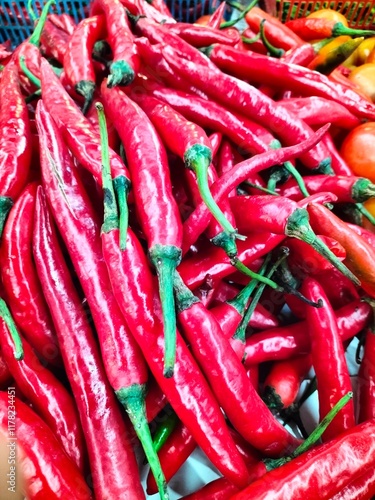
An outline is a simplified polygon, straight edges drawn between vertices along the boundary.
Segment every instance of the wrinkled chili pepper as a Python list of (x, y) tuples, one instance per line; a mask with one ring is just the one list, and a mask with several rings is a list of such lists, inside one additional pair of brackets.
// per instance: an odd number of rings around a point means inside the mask
[(65, 53), (69, 42), (70, 36), (66, 32), (59, 29), (51, 22), (47, 19), (42, 32), (40, 39), (41, 46), (41, 50), (44, 56), (51, 58), (52, 57), (62, 65), (63, 65)]
[(96, 0), (90, 4), (90, 16), (104, 14), (105, 17), (109, 44), (112, 50), (113, 58), (110, 67), (110, 74), (108, 78), (108, 86), (111, 87), (119, 85), (129, 85), (133, 80), (139, 69), (140, 62), (136, 47), (134, 43), (134, 37), (132, 33), (126, 12), (119, 0)]
[(22, 339), (23, 356), (21, 360), (17, 360), (14, 355), (14, 341), (12, 337), (17, 333), (17, 328), (5, 304), (2, 300), (0, 306), (0, 337), (1, 351), (12, 375), (23, 394), (32, 404), (36, 411), (43, 419), (52, 431), (67, 454), (82, 472), (86, 453), (84, 438), (78, 413), (74, 400), (62, 383), (46, 368), (42, 365), (30, 346), (25, 339)]
[(32, 235), (34, 220), (35, 199), (37, 184), (33, 182), (25, 188), (10, 212), (4, 231), (0, 249), (1, 275), (9, 306), (16, 321), (30, 344), (42, 358), (53, 365), (61, 366), (62, 362), (59, 347), (53, 322), (42, 292), (40, 283), (33, 259), (32, 246)]
[[(25, 493), (30, 500), (48, 497), (49, 500), (58, 500), (62, 498), (73, 498), (79, 500), (92, 500), (92, 495), (90, 490), (77, 466), (68, 457), (53, 433), (45, 422), (25, 404), (16, 397), (14, 406), (16, 407), (15, 416), (15, 424), (17, 431), (17, 439), (19, 455), (19, 465), (24, 477), (25, 487)], [(7, 432), (9, 416), (9, 397), (7, 392), (0, 392), (0, 425), (4, 432)]]
[(331, 500), (370, 500), (374, 497), (375, 493), (375, 468), (370, 468), (363, 474), (359, 476), (342, 489), (337, 494), (333, 496)]
[[(247, 113), (256, 118), (258, 122), (272, 130), (287, 145), (295, 144), (309, 138), (313, 131), (303, 122), (293, 115), (289, 114), (286, 110), (279, 107), (272, 100), (250, 85), (244, 82), (225, 74), (215, 67), (201, 66), (186, 59), (178, 58), (176, 53), (170, 46), (166, 46), (162, 49), (162, 54), (175, 72), (216, 100), (231, 107), (238, 112)], [(328, 153), (320, 144), (309, 150), (307, 154), (301, 155), (301, 159), (309, 169), (330, 169), (330, 159)], [(243, 57), (247, 55), (240, 52)]]
[(223, 32), (213, 28), (196, 24), (182, 23), (165, 24), (165, 28), (171, 32), (179, 36), (184, 40), (193, 46), (198, 48), (202, 47), (206, 47), (214, 43), (218, 43), (234, 45), (240, 41), (240, 35), (238, 31)]
[[(247, 340), (245, 350), (245, 358), (244, 362), (245, 366), (249, 366), (267, 361), (287, 359), (296, 356), (309, 353), (310, 349), (310, 342), (309, 338), (306, 334), (308, 324), (304, 321), (289, 326), (272, 329), (262, 332), (256, 333)], [(337, 310), (335, 313), (337, 320), (337, 325), (342, 341), (350, 339), (360, 332), (368, 323), (371, 316), (371, 307), (367, 304), (356, 300)]]
[(291, 31), (306, 41), (340, 36), (345, 35), (362, 37), (369, 36), (374, 36), (375, 32), (371, 30), (354, 29), (346, 26), (342, 23), (334, 20), (323, 18), (310, 18), (306, 17), (304, 18), (296, 19), (288, 21), (285, 24)]
[[(128, 437), (129, 433), (106, 376), (98, 347), (80, 298), (76, 290), (62, 252), (44, 194), (39, 187), (35, 212), (34, 237), (34, 255), (44, 294), (49, 305), (55, 324), (65, 368), (77, 405), (86, 442), (95, 495), (100, 499), (108, 495), (117, 499), (126, 490), (132, 498), (144, 498), (138, 477), (138, 467)], [(148, 417), (153, 418), (154, 406)], [(107, 468), (110, 461), (111, 467)]]
[(66, 32), (67, 34), (72, 35), (76, 27), (76, 24), (73, 18), (69, 15), (65, 13), (62, 13), (58, 15), (56, 14), (49, 14), (48, 18), (55, 26), (62, 30)]
[(106, 34), (105, 25), (105, 18), (102, 14), (84, 19), (78, 24), (71, 37), (64, 57), (64, 67), (65, 75), (67, 80), (77, 93), (83, 96), (85, 100), (82, 111), (85, 114), (91, 104), (94, 94), (96, 82), (96, 77), (92, 57), (92, 53), (95, 42), (105, 38)]

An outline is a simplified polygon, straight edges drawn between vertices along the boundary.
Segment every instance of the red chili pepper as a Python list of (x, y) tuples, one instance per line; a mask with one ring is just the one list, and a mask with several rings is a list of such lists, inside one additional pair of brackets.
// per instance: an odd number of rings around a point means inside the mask
[(285, 234), (302, 240), (307, 243), (356, 284), (360, 284), (357, 279), (324, 243), (314, 233), (309, 223), (309, 218), (307, 210), (299, 207), (297, 203), (287, 198), (277, 197), (270, 195), (264, 195), (260, 196), (239, 196), (230, 198), (230, 204), (240, 231), (249, 232), (270, 232), (276, 234)]
[[(96, 182), (101, 186), (102, 181), (101, 170), (101, 161), (100, 138), (99, 133), (94, 130), (90, 122), (85, 117), (73, 100), (68, 94), (46, 61), (41, 60), (41, 80), (43, 96), (43, 102), (47, 110), (53, 117), (69, 148), (80, 164), (86, 168), (94, 177)], [(117, 195), (120, 201), (122, 239), (125, 240), (128, 217), (127, 204), (126, 200), (130, 187), (130, 174), (118, 154), (110, 149), (110, 156), (112, 175), (115, 180)]]
[(30, 167), (32, 145), (28, 112), (20, 87), (16, 64), (12, 61), (3, 69), (0, 87), (1, 117), (0, 122), (0, 233), (1, 236), (6, 218), (13, 203), (24, 187), (27, 181)]
[[(137, 340), (157, 381), (180, 419), (187, 425), (196, 440), (208, 456), (223, 474), (227, 476), (236, 483), (247, 484), (248, 479), (246, 469), (231, 440), (222, 414), (205, 380), (180, 336), (176, 335), (176, 363), (173, 377), (165, 377), (163, 373), (163, 334), (162, 321), (154, 310), (154, 281), (141, 245), (132, 231), (128, 230), (126, 251), (122, 251), (119, 245), (118, 232), (116, 225), (116, 208), (113, 195), (105, 201), (105, 218), (102, 230), (103, 253), (110, 275), (113, 291), (130, 328)], [(110, 179), (105, 182), (105, 189), (112, 192)], [(160, 492), (160, 473), (159, 471), (158, 484)], [(121, 401), (123, 391), (120, 391), (119, 396)], [(103, 164), (107, 169), (107, 162), (103, 160)]]
[(370, 296), (375, 297), (375, 260), (373, 254), (373, 249), (362, 237), (358, 235), (343, 221), (322, 205), (314, 204), (308, 205), (308, 211), (310, 216), (312, 227), (321, 234), (329, 236), (333, 238), (337, 241), (345, 248), (347, 256), (345, 263), (357, 277), (361, 282), (361, 286)]
[(292, 113), (295, 113), (300, 119), (305, 121), (308, 125), (315, 126), (319, 126), (324, 125), (327, 121), (327, 115), (329, 115), (329, 121), (339, 127), (346, 129), (352, 129), (360, 124), (360, 120), (342, 104), (323, 97), (315, 96), (308, 97), (292, 98), (279, 101), (277, 102)]
[(73, 18), (69, 15), (65, 13), (62, 13), (58, 15), (56, 14), (49, 14), (48, 18), (55, 26), (62, 30), (66, 32), (67, 34), (72, 35), (76, 27), (76, 24)]
[(69, 42), (70, 36), (64, 31), (58, 28), (51, 22), (47, 19), (44, 26), (40, 39), (41, 46), (41, 50), (44, 56), (50, 58), (52, 57), (62, 65), (63, 65), (65, 53)]
[(92, 53), (95, 42), (106, 37), (106, 33), (105, 24), (106, 20), (103, 15), (98, 15), (83, 19), (77, 26), (70, 38), (64, 59), (64, 68), (66, 79), (74, 90), (79, 94), (83, 96), (85, 100), (82, 111), (85, 114), (91, 103), (93, 98), (96, 82), (96, 77), (95, 70), (92, 58)]
[(4, 357), (0, 348), (0, 387), (1, 389), (5, 389), (10, 386), (11, 386), (12, 380), (12, 376), (6, 363), (4, 359)]
[(341, 434), (329, 442), (319, 446), (305, 453), (282, 466), (273, 470), (254, 482), (243, 491), (231, 497), (231, 500), (242, 500), (253, 498), (259, 500), (267, 499), (278, 500), (294, 498), (292, 500), (315, 500), (319, 498), (331, 498), (351, 482), (367, 471), (373, 469), (374, 465), (375, 430), (374, 421), (359, 425)]
[(139, 69), (140, 61), (134, 41), (134, 36), (132, 33), (126, 12), (119, 0), (94, 0), (90, 6), (90, 17), (101, 14), (105, 15), (108, 36), (108, 42), (112, 50), (113, 58), (110, 68), (110, 75), (108, 78), (108, 86), (113, 87), (119, 85), (129, 85), (133, 80)]
[(327, 296), (330, 303), (334, 309), (340, 308), (360, 298), (358, 288), (354, 286), (354, 284), (334, 268), (321, 272), (314, 276), (316, 280), (320, 282)]
[(226, 7), (226, 3), (225, 2), (221, 2), (217, 7), (216, 9), (211, 15), (207, 22), (206, 26), (208, 26), (215, 29), (220, 29), (220, 25), (221, 25)]
[(145, 400), (147, 422), (152, 422), (162, 409), (167, 405), (168, 401), (166, 396), (157, 383), (155, 379), (151, 379), (148, 384), (147, 390), (147, 394)]
[(14, 336), (18, 335), (17, 328), (9, 311), (4, 301), (0, 300), (0, 337), (1, 351), (12, 375), (23, 394), (54, 433), (66, 453), (82, 472), (86, 453), (84, 438), (78, 413), (73, 398), (62, 384), (48, 369), (43, 366), (27, 341), (22, 339), (22, 347), (23, 355), (21, 360), (17, 359), (14, 352), (15, 347)]
[[(216, 202), (220, 201), (222, 197), (227, 196), (229, 192), (250, 176), (276, 164), (281, 164), (299, 155), (312, 145), (319, 141), (327, 129), (323, 127), (310, 138), (297, 146), (293, 146), (270, 151), (244, 161), (238, 164), (219, 179), (212, 188), (212, 193)], [(210, 220), (210, 214), (202, 202), (194, 211), (185, 222), (183, 228), (184, 232), (183, 249), (183, 254), (194, 244), (199, 236), (206, 228)]]
[(331, 500), (370, 500), (374, 497), (375, 493), (375, 468), (371, 468), (363, 474), (359, 476), (340, 491), (340, 492), (333, 496)]
[[(39, 188), (35, 212), (34, 237), (34, 254), (44, 293), (54, 319), (67, 375), (77, 404), (87, 447), (94, 491), (96, 498), (120, 498), (125, 490), (133, 498), (143, 498), (143, 491), (137, 478), (139, 474), (137, 464), (128, 437), (129, 433), (112, 390), (107, 379), (96, 340), (90, 326), (80, 298), (76, 290), (63, 256), (51, 216), (48, 210), (43, 192)], [(153, 416), (153, 408), (148, 417)]]
[[(214, 45), (209, 52), (209, 57), (221, 70), (248, 81), (258, 83), (267, 83), (278, 88), (290, 90), (306, 96), (314, 95), (325, 98), (343, 105), (357, 117), (373, 120), (375, 116), (375, 106), (356, 92), (343, 87), (336, 83), (334, 84), (324, 75), (306, 68), (284, 62), (278, 59), (251, 52), (244, 53), (232, 47), (221, 45)], [(330, 110), (327, 105), (325, 112), (328, 121)], [(287, 138), (279, 134), (286, 144), (290, 144)], [(268, 126), (273, 130), (271, 122)], [(281, 133), (277, 129), (274, 133)], [(278, 78), (273, 78), (276, 73)], [(202, 89), (208, 93), (208, 89)], [(232, 106), (236, 105), (232, 101)], [(167, 57), (168, 62), (172, 65)]]
[(266, 408), (250, 382), (240, 360), (233, 350), (229, 349), (229, 345), (222, 332), (218, 323), (213, 315), (208, 311), (202, 305), (186, 287), (181, 279), (176, 274), (175, 281), (175, 288), (177, 304), (179, 312), (178, 317), (191, 349), (207, 378), (220, 404), (230, 421), (237, 430), (250, 444), (268, 455), (277, 456), (292, 450), (298, 446), (298, 441), (288, 433)]
[(342, 23), (332, 19), (322, 18), (315, 18), (303, 17), (305, 18), (295, 19), (286, 22), (285, 26), (289, 28), (294, 33), (306, 41), (335, 37), (343, 35), (356, 36), (374, 36), (375, 32), (371, 30), (353, 29), (346, 26)]
[(157, 0), (157, 4), (159, 8), (157, 8), (152, 4), (148, 2), (141, 0), (121, 0), (122, 5), (132, 14), (135, 16), (139, 16), (144, 17), (150, 20), (160, 24), (169, 23), (174, 23), (176, 22), (169, 11), (166, 6), (162, 8), (161, 7), (162, 0)]
[[(305, 321), (295, 324), (268, 330), (264, 332), (257, 333), (248, 338), (246, 344), (244, 365), (250, 366), (268, 361), (287, 359), (292, 357), (310, 353), (310, 341), (306, 333), (308, 325)], [(368, 323), (371, 316), (371, 307), (366, 303), (361, 302), (357, 300), (341, 308), (335, 312), (337, 320), (337, 325), (342, 341), (350, 339), (360, 332)]]
[[(248, 84), (223, 73), (214, 66), (202, 66), (189, 60), (178, 57), (176, 52), (169, 46), (160, 49), (164, 57), (175, 72), (214, 99), (239, 112), (249, 114), (254, 117), (261, 124), (272, 130), (287, 145), (295, 144), (309, 138), (313, 131), (306, 124), (287, 112), (255, 88)], [(309, 150), (307, 154), (302, 155), (301, 159), (308, 168), (313, 169), (319, 168), (326, 169), (331, 165), (328, 153), (319, 145)], [(246, 57), (248, 53), (239, 52), (242, 57)]]
[(43, 184), (53, 215), (67, 248), (88, 302), (98, 336), (103, 361), (108, 379), (116, 394), (121, 394), (121, 403), (125, 405), (127, 411), (132, 411), (133, 406), (140, 410), (144, 401), (131, 396), (135, 393), (141, 396), (147, 381), (147, 369), (141, 352), (126, 324), (112, 291), (108, 273), (103, 257), (100, 236), (100, 225), (96, 214), (78, 176), (67, 149), (51, 116), (46, 111), (41, 100), (37, 106), (37, 122), (41, 146), (41, 164)]
[(375, 244), (375, 234), (368, 230), (362, 227), (355, 224), (352, 224), (348, 223), (348, 227), (351, 229), (363, 238), (369, 244), (374, 246)]
[[(353, 176), (334, 176), (319, 175), (315, 176), (304, 176), (303, 179), (307, 189), (312, 194), (322, 192), (330, 192), (337, 196), (337, 202), (342, 203), (353, 203), (366, 201), (368, 199), (375, 196), (375, 187), (369, 179)], [(285, 197), (293, 200), (298, 201), (303, 197), (295, 180), (292, 178), (277, 188), (276, 192)]]
[(263, 19), (267, 21), (264, 26), (265, 34), (270, 43), (286, 50), (296, 47), (303, 44), (303, 40), (284, 24), (283, 24), (275, 17), (269, 14), (257, 7), (254, 7), (246, 14), (245, 19), (250, 28), (257, 33), (259, 32), (260, 24)]
[(283, 410), (289, 408), (295, 401), (299, 393), (301, 382), (307, 375), (312, 365), (310, 355), (305, 355), (290, 360), (280, 361), (276, 361), (272, 366), (264, 382), (264, 387), (262, 397), (270, 409), (277, 411)]
[[(12, 391), (15, 409), (15, 424), (20, 462), (19, 464), (20, 476), (22, 473), (25, 484), (24, 494), (31, 500), (46, 498), (50, 500), (58, 500), (62, 498), (73, 498), (77, 500), (88, 500), (93, 499), (90, 490), (76, 465), (68, 457), (53, 433), (45, 422), (25, 404), (15, 397), (15, 391)], [(0, 426), (4, 432), (8, 433), (9, 413), (9, 392), (0, 392)]]
[(152, 0), (151, 5), (164, 16), (166, 16), (169, 22), (171, 22), (171, 19), (173, 19), (173, 17), (166, 3), (162, 0)]
[(335, 174), (336, 175), (349, 176), (354, 175), (352, 171), (340, 153), (339, 153), (330, 133), (327, 133), (323, 140), (330, 154), (332, 162), (332, 168)]
[(237, 44), (235, 46), (236, 49), (245, 51), (249, 50), (258, 53), (266, 55), (267, 53), (267, 49), (264, 44), (260, 37), (260, 34), (255, 33), (251, 28), (246, 28), (241, 35), (241, 41)]
[(102, 89), (102, 96), (105, 108), (110, 118), (115, 125), (123, 143), (132, 177), (133, 189), (140, 224), (148, 242), (149, 256), (157, 271), (159, 282), (159, 290), (163, 311), (166, 350), (164, 362), (166, 376), (173, 376), (175, 334), (176, 330), (173, 291), (173, 273), (181, 258), (182, 226), (176, 202), (173, 197), (169, 172), (168, 162), (165, 149), (151, 122), (139, 106), (130, 100), (128, 96), (118, 89), (109, 89), (103, 84)]
[(240, 41), (240, 33), (236, 30), (231, 30), (227, 32), (212, 28), (208, 26), (204, 26), (196, 24), (182, 23), (170, 23), (163, 26), (169, 31), (177, 35), (193, 46), (199, 48), (208, 46), (214, 43), (219, 43), (231, 45), (234, 45)]
[(42, 358), (53, 365), (61, 366), (62, 362), (59, 347), (53, 322), (42, 292), (32, 252), (32, 235), (34, 220), (35, 197), (37, 185), (33, 183), (28, 185), (18, 199), (11, 211), (5, 226), (0, 250), (1, 272), (2, 281), (9, 306), (16, 321), (30, 344)]

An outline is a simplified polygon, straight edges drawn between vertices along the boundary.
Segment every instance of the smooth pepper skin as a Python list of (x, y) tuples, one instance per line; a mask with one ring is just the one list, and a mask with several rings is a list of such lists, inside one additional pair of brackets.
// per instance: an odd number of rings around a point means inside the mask
[[(16, 398), (14, 404), (16, 408), (16, 414), (15, 423), (20, 463), (19, 465), (20, 481), (23, 475), (25, 493), (28, 499), (33, 500), (62, 500), (60, 499), (92, 500), (92, 494), (81, 473), (72, 460), (67, 456), (62, 447), (49, 427), (39, 416), (24, 403)], [(7, 392), (0, 392), (0, 428), (7, 436), (9, 413), (9, 398)]]
[(230, 500), (247, 500), (253, 498), (259, 500), (303, 500), (329, 499), (362, 474), (374, 467), (375, 463), (375, 425), (374, 420), (361, 424), (341, 434), (336, 438), (305, 453), (282, 466), (273, 470), (254, 482), (244, 490), (232, 496)]
[(32, 347), (49, 363), (53, 365), (61, 366), (62, 362), (55, 330), (52, 319), (42, 292), (32, 253), (32, 234), (34, 219), (34, 212), (37, 183), (30, 183), (24, 190), (11, 210), (5, 226), (0, 249), (1, 275), (3, 285), (7, 295), (7, 301), (16, 322), (22, 330), (24, 335)]
[[(180, 420), (185, 424), (213, 464), (227, 477), (236, 484), (247, 484), (248, 476), (245, 465), (233, 442), (218, 404), (208, 384), (199, 369), (196, 362), (179, 334), (177, 334), (175, 371), (172, 378), (166, 378), (163, 374), (164, 341), (163, 326), (159, 315), (155, 313), (153, 278), (143, 250), (133, 232), (129, 229), (127, 237), (126, 250), (122, 251), (111, 239), (115, 237), (118, 242), (119, 232), (115, 230), (105, 234), (103, 250), (107, 266), (112, 270), (111, 277), (114, 293), (131, 325), (135, 336), (154, 376)], [(121, 269), (121, 279), (119, 279), (119, 269)]]
[(104, 500), (109, 497), (133, 500), (145, 498), (140, 484), (138, 467), (130, 440), (130, 432), (120, 410), (115, 396), (106, 376), (99, 349), (80, 297), (77, 292), (63, 255), (51, 215), (48, 209), (45, 196), (39, 187), (35, 212), (34, 239), (34, 255), (43, 290), (54, 320), (66, 371), (78, 409), (87, 448), (95, 498), (99, 500)]

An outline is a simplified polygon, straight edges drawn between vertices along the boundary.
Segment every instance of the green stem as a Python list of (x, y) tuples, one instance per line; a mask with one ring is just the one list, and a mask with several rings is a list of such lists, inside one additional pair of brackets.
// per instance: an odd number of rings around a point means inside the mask
[(341, 22), (337, 22), (334, 26), (332, 30), (332, 36), (335, 37), (342, 35), (355, 36), (361, 37), (370, 36), (375, 36), (375, 31), (373, 30), (369, 30), (353, 29), (346, 26), (342, 23)]
[(232, 7), (241, 12), (244, 10), (244, 6), (240, 3), (237, 2), (233, 0), (227, 0), (226, 3), (231, 7)]
[(265, 276), (261, 276), (261, 275), (252, 271), (247, 267), (239, 260), (237, 258), (233, 258), (231, 263), (236, 269), (244, 274), (249, 277), (261, 283), (265, 286), (267, 285), (276, 290), (280, 290), (280, 288), (276, 283)]
[(351, 193), (352, 199), (358, 203), (364, 202), (370, 198), (375, 197), (375, 184), (371, 183), (370, 179), (361, 178), (356, 181), (352, 187)]
[(152, 439), (146, 416), (145, 399), (146, 390), (145, 385), (135, 384), (127, 388), (121, 388), (115, 392), (118, 399), (125, 409), (140, 441), (152, 471), (162, 500), (168, 500), (169, 496), (167, 490), (167, 484), (156, 452), (154, 448)]
[(38, 89), (33, 93), (25, 97), (25, 102), (28, 103), (33, 102), (33, 101), (41, 96), (41, 89)]
[(127, 61), (123, 60), (113, 62), (110, 66), (110, 74), (108, 77), (107, 83), (108, 89), (119, 85), (124, 86), (128, 85), (133, 82), (134, 78), (135, 78), (135, 74), (133, 69)]
[(115, 191), (119, 213), (119, 221), (120, 243), (120, 248), (122, 251), (126, 249), (126, 243), (128, 227), (129, 219), (129, 210), (127, 201), (131, 186), (130, 180), (126, 177), (122, 175), (117, 177), (113, 180), (113, 186)]
[(4, 300), (0, 297), (0, 315), (5, 323), (8, 329), (14, 344), (14, 358), (17, 360), (22, 360), (24, 355), (23, 347), (21, 338), (18, 331), (12, 316)]
[(167, 379), (173, 376), (176, 354), (176, 324), (175, 305), (173, 291), (173, 282), (175, 270), (181, 259), (181, 249), (171, 245), (155, 245), (150, 250), (149, 255), (151, 261), (155, 267), (157, 273), (159, 286), (159, 294), (161, 302), (164, 327), (164, 340), (165, 344), (164, 349), (164, 375)]
[(41, 88), (41, 83), (40, 79), (35, 76), (27, 67), (25, 62), (25, 58), (22, 54), (19, 59), (19, 63), (21, 68), (23, 72), (33, 85), (39, 89)]
[(239, 239), (246, 239), (246, 238), (238, 234), (236, 230), (229, 222), (215, 201), (211, 193), (208, 182), (207, 175), (208, 169), (212, 159), (212, 150), (206, 146), (199, 144), (195, 144), (186, 151), (184, 155), (184, 160), (186, 168), (193, 170), (196, 176), (199, 191), (202, 199), (214, 217), (225, 231)]
[(288, 219), (287, 221), (285, 233), (287, 236), (294, 237), (303, 241), (310, 245), (314, 249), (323, 256), (343, 274), (351, 280), (356, 286), (360, 286), (360, 282), (357, 278), (334, 254), (316, 235), (309, 224), (308, 210), (299, 208), (298, 207)]
[(6, 220), (10, 210), (13, 205), (14, 202), (13, 202), (12, 198), (5, 196), (0, 196), (0, 238), (2, 235), (5, 223)]
[(81, 80), (75, 85), (75, 89), (77, 93), (83, 96), (85, 100), (82, 109), (82, 114), (86, 114), (92, 102), (94, 95), (95, 89), (96, 87), (95, 82), (87, 80)]
[(240, 15), (235, 19), (225, 22), (220, 25), (220, 29), (231, 27), (235, 25), (241, 20), (245, 17), (245, 16), (258, 2), (258, 0), (252, 0), (249, 5), (245, 9), (241, 11)]
[(175, 428), (179, 420), (175, 412), (170, 408), (170, 413), (164, 422), (161, 423), (156, 430), (155, 434), (153, 436), (153, 446), (156, 453), (158, 453), (165, 443)]
[(242, 42), (248, 44), (252, 44), (257, 42), (260, 38), (260, 32), (252, 38), (249, 38), (242, 36), (241, 37)]
[(27, 5), (27, 11), (30, 18), (34, 23), (37, 19), (37, 16), (34, 11), (32, 5), (32, 0), (28, 0)]
[[(36, 46), (37, 47), (39, 47), (40, 43), (40, 39), (45, 23), (47, 19), (48, 12), (51, 6), (51, 5), (55, 4), (55, 0), (49, 0), (44, 6), (39, 19), (33, 33), (32, 34), (29, 39), (29, 43)], [(31, 13), (32, 12), (31, 5), (30, 8), (29, 13)], [(37, 20), (34, 16), (33, 21)]]
[(256, 189), (267, 194), (275, 196), (280, 196), (279, 194), (273, 191), (256, 184), (252, 183), (248, 181), (244, 181), (242, 184), (242, 185), (247, 186), (251, 188)]
[(264, 45), (271, 56), (278, 58), (284, 55), (285, 51), (282, 49), (274, 47), (268, 40), (265, 34), (264, 27), (264, 25), (266, 21), (266, 19), (262, 19), (260, 23), (260, 35)]
[(309, 196), (309, 192), (308, 192), (304, 181), (302, 176), (290, 161), (284, 162), (284, 166), (291, 175), (293, 176), (297, 183), (300, 190), (304, 197), (308, 197)]
[(368, 219), (371, 224), (375, 225), (375, 219), (373, 215), (360, 203), (356, 203), (355, 205), (356, 207), (363, 216)]

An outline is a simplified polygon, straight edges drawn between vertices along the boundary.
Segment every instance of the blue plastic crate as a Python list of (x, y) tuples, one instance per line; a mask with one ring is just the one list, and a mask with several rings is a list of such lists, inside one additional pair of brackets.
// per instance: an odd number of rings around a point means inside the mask
[[(33, 29), (33, 24), (27, 13), (26, 2), (21, 0), (0, 0), (0, 43), (10, 40), (13, 47), (19, 44), (30, 35)], [(193, 22), (201, 16), (212, 12), (222, 0), (168, 0), (167, 2), (172, 14), (177, 20), (185, 22)], [(58, 14), (66, 13), (72, 16), (77, 22), (87, 16), (89, 7), (90, 0), (60, 0), (51, 8), (50, 13), (54, 12)], [(33, 0), (32, 5), (36, 13), (40, 13), (43, 2)]]

